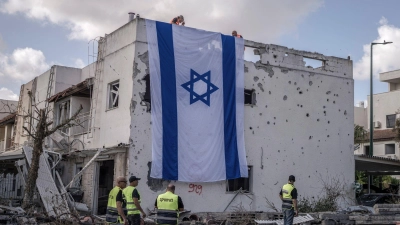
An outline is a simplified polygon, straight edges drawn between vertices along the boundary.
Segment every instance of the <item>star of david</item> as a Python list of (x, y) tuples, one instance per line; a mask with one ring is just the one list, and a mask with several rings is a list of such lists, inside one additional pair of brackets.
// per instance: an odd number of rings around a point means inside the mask
[[(210, 106), (210, 96), (211, 94), (219, 89), (218, 87), (211, 83), (211, 72), (209, 71), (201, 75), (191, 69), (190, 72), (190, 81), (187, 82), (181, 85), (182, 87), (190, 93), (190, 104), (192, 104), (200, 100), (201, 101), (207, 105)], [(206, 83), (207, 87), (205, 93), (196, 93), (194, 89), (195, 83), (197, 82), (202, 82)]]

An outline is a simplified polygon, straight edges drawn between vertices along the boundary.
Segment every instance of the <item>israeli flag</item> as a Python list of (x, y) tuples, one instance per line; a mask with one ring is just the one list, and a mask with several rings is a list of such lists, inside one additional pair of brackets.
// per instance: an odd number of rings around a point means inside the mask
[(248, 176), (248, 171), (244, 141), (244, 129), (243, 125), (244, 117), (244, 40), (239, 38), (191, 28), (154, 21), (146, 20), (151, 87), (152, 149), (152, 160), (151, 177), (188, 182), (211, 182)]

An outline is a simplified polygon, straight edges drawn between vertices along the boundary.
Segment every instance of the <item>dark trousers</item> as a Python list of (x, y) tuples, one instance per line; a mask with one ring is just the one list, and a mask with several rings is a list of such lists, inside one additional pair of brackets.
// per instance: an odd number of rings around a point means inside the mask
[(128, 215), (127, 217), (130, 225), (140, 225), (141, 221), (141, 219), (140, 214), (131, 214), (133, 215)]
[(293, 221), (295, 213), (294, 214), (294, 210), (293, 208), (291, 209), (284, 209), (283, 211), (284, 221), (284, 225), (293, 225)]

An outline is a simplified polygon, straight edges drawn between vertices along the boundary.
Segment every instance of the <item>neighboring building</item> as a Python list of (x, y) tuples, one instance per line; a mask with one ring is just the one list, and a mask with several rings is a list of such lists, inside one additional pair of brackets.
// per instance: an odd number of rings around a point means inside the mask
[[(260, 62), (245, 62), (245, 140), (249, 173), (249, 177), (234, 180), (204, 183), (188, 183), (171, 181), (176, 185), (176, 193), (182, 197), (186, 208), (194, 212), (213, 212), (232, 211), (238, 204), (252, 211), (269, 210), (265, 198), (279, 206), (281, 202), (277, 193), (290, 174), (296, 175), (296, 185), (303, 197), (318, 196), (323, 187), (322, 179), (340, 178), (348, 189), (348, 199), (353, 198), (352, 185), (354, 179), (353, 130), (354, 119), (352, 60), (325, 56), (321, 54), (295, 50), (280, 46), (245, 41), (246, 48), (254, 48), (255, 54), (260, 55)], [(95, 160), (72, 185), (84, 191), (83, 200), (92, 210), (93, 214), (104, 214), (109, 191), (113, 186), (114, 177), (135, 175), (142, 178), (138, 185), (142, 198), (142, 208), (152, 210), (157, 195), (164, 191), (169, 181), (151, 178), (151, 118), (150, 79), (145, 19), (136, 19), (98, 40), (98, 61), (82, 69), (55, 66), (22, 87), (19, 112), (32, 110), (27, 89), (35, 93), (34, 104), (43, 109), (47, 104), (54, 109), (54, 126), (71, 116), (82, 104), (83, 108), (79, 117), (79, 126), (59, 131), (46, 142), (46, 149), (63, 153), (63, 161), (56, 167), (64, 184), (68, 184), (74, 175), (78, 173), (100, 149), (101, 153)], [(22, 144), (30, 138), (22, 130), (23, 120), (17, 119), (15, 143)], [(313, 59), (322, 63), (319, 68), (306, 67), (303, 59)], [(238, 189), (243, 190), (236, 196)]]
[[(388, 92), (376, 94), (373, 97), (373, 116), (374, 132), (373, 139), (374, 145), (373, 152), (373, 156), (384, 157), (395, 159), (400, 159), (399, 145), (395, 141), (396, 133), (392, 130), (395, 126), (396, 119), (398, 119), (400, 114), (400, 70), (396, 70), (394, 71), (380, 73), (380, 81), (388, 83)], [(370, 131), (370, 98), (368, 95), (368, 107), (366, 108), (355, 107), (355, 124), (359, 125), (364, 127), (366, 131)], [(360, 154), (369, 155), (369, 134), (366, 133), (365, 142), (361, 143), (360, 147), (354, 153), (358, 155)]]

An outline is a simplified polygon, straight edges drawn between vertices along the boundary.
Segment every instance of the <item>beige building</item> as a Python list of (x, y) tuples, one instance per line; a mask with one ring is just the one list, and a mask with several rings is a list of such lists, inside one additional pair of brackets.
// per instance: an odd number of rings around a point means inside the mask
[[(68, 184), (83, 191), (83, 198), (76, 200), (85, 203), (94, 214), (104, 214), (109, 192), (113, 186), (114, 177), (135, 175), (141, 178), (138, 188), (143, 197), (142, 204), (146, 212), (152, 210), (156, 196), (164, 191), (168, 183), (173, 182), (176, 186), (176, 192), (182, 197), (186, 208), (194, 212), (218, 212), (235, 210), (235, 206), (241, 205), (249, 211), (269, 211), (266, 199), (279, 206), (280, 200), (277, 194), (289, 175), (295, 173), (302, 196), (315, 196), (323, 187), (320, 179), (327, 177), (338, 177), (345, 182), (347, 196), (350, 201), (353, 197), (354, 167), (353, 142), (353, 91), (352, 60), (292, 49), (282, 46), (245, 41), (246, 48), (254, 49), (254, 53), (261, 58), (256, 63), (245, 61), (245, 99), (245, 142), (249, 174), (248, 178), (205, 183), (188, 183), (150, 178), (151, 158), (151, 105), (149, 64), (145, 20), (137, 18), (98, 40), (97, 61), (82, 69), (56, 66), (22, 86), (18, 113), (25, 111), (32, 112), (32, 105), (42, 108), (50, 107), (53, 111), (54, 126), (73, 115), (79, 107), (83, 108), (74, 127), (60, 130), (46, 140), (45, 149), (61, 155), (63, 160), (54, 167), (64, 185)], [(25, 119), (17, 117), (14, 129), (16, 129), (15, 144), (20, 146), (30, 139), (22, 129), (23, 124), (31, 124)], [(322, 64), (316, 68), (305, 66), (304, 59), (312, 59)], [(27, 91), (34, 93), (35, 98), (31, 101)], [(19, 148), (14, 154), (21, 153)]]

